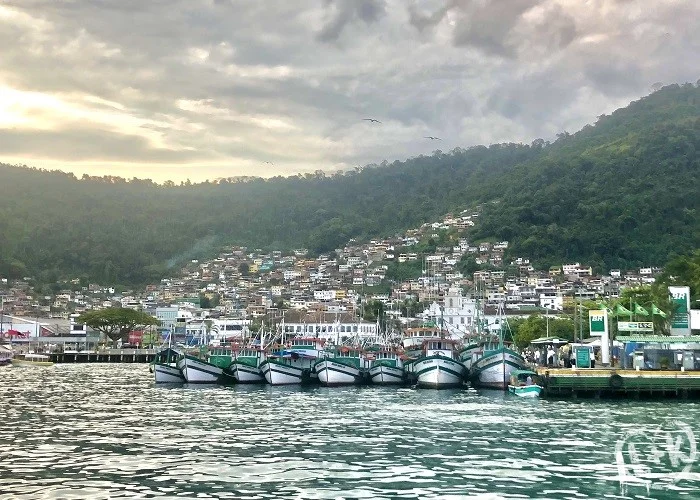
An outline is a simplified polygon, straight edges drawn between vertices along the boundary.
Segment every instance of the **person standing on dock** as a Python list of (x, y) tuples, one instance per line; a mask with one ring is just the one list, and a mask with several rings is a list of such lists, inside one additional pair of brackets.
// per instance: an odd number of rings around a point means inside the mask
[(555, 352), (552, 347), (551, 345), (550, 345), (547, 351), (547, 366), (552, 367), (554, 364)]

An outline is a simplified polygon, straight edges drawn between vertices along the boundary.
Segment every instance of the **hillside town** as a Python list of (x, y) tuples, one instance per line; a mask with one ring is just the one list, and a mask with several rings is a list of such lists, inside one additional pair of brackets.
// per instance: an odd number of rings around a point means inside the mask
[[(505, 260), (508, 241), (470, 243), (469, 231), (479, 217), (478, 211), (463, 211), (390, 238), (359, 242), (352, 240), (332, 253), (312, 257), (306, 249), (265, 252), (244, 247), (230, 247), (211, 260), (191, 260), (174, 276), (149, 285), (142, 290), (122, 290), (73, 280), (52, 294), (35, 294), (30, 279), (10, 281), (3, 277), (0, 293), (2, 319), (0, 329), (25, 332), (27, 337), (84, 335), (84, 329), (74, 321), (81, 312), (110, 307), (122, 307), (142, 310), (157, 317), (162, 335), (172, 331), (185, 343), (216, 342), (268, 328), (283, 326), (286, 333), (322, 336), (335, 332), (372, 336), (380, 331), (419, 321), (441, 321), (445, 327), (466, 334), (476, 328), (478, 315), (487, 323), (497, 322), (500, 315), (524, 317), (533, 314), (560, 314), (568, 303), (587, 300), (606, 300), (618, 297), (621, 289), (652, 283), (660, 268), (651, 267), (629, 270), (611, 270), (607, 275), (596, 275), (590, 266), (578, 262), (566, 263), (543, 270), (536, 270), (526, 256)], [(382, 324), (364, 309), (369, 305), (381, 302), (386, 318)], [(414, 276), (402, 280), (393, 279), (389, 269), (412, 269)], [(463, 273), (465, 260), (478, 269), (469, 274)], [(142, 339), (136, 335), (129, 341), (139, 345)]]

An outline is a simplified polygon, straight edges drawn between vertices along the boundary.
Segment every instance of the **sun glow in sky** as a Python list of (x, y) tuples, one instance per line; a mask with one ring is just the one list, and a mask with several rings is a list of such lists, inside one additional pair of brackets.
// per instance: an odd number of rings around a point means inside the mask
[(275, 3), (216, 0), (174, 0), (170, 2), (5, 0), (0, 7), (0, 161), (88, 174), (193, 181), (245, 175), (269, 176), (342, 169), (479, 144), (553, 138), (561, 131), (571, 132), (649, 92), (655, 83), (680, 83), (698, 80), (697, 56), (700, 52), (700, 1), (592, 0), (353, 0), (293, 0)]

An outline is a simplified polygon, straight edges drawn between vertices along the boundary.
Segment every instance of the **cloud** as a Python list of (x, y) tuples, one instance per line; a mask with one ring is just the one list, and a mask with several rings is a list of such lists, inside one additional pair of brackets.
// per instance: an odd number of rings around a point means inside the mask
[[(96, 174), (132, 171), (132, 175), (198, 179), (254, 174), (273, 175), (340, 168), (431, 153), (436, 145), (422, 138), (428, 135), (442, 137), (442, 150), (498, 141), (530, 141), (537, 137), (552, 139), (560, 130), (574, 130), (648, 92), (654, 82), (672, 83), (698, 80), (697, 55), (700, 51), (700, 3), (690, 0), (648, 3), (641, 0), (414, 0), (296, 0), (276, 3), (221, 0), (192, 0), (95, 2), (91, 1), (4, 0), (0, 9), (0, 143), (5, 149), (0, 161), (64, 166)], [(381, 119), (381, 125), (364, 122), (365, 116)]]
[(323, 42), (337, 41), (341, 34), (347, 25), (355, 21), (363, 21), (365, 24), (370, 25), (377, 22), (380, 17), (385, 13), (386, 6), (384, 0), (326, 0), (325, 17), (327, 18), (322, 28), (318, 34), (317, 39)]

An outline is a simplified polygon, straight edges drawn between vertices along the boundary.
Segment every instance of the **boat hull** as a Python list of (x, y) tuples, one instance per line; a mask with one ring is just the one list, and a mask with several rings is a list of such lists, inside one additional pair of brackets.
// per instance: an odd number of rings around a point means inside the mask
[(186, 356), (177, 361), (177, 367), (182, 373), (187, 383), (217, 383), (222, 373), (222, 369), (219, 367), (199, 359), (188, 356)]
[(489, 353), (478, 360), (472, 365), (471, 376), (471, 382), (476, 387), (505, 390), (509, 383), (511, 374), (513, 370), (520, 370), (528, 368), (527, 364), (523, 358), (513, 351), (504, 348)]
[(48, 361), (30, 361), (18, 359), (12, 359), (10, 363), (14, 366), (50, 366), (54, 365), (54, 362)]
[(458, 387), (462, 385), (464, 380), (465, 368), (459, 361), (443, 356), (429, 356), (418, 360), (414, 363), (413, 370), (417, 380), (417, 385), (420, 387), (440, 389)]
[(330, 360), (320, 360), (314, 366), (314, 370), (318, 377), (319, 382), (323, 385), (331, 386), (348, 385), (352, 385), (359, 384), (363, 378), (359, 368)]
[(508, 385), (509, 392), (521, 397), (531, 398), (535, 398), (539, 397), (543, 388), (541, 386), (532, 384), (534, 385), (522, 386), (518, 386)]
[(288, 385), (301, 384), (304, 379), (305, 371), (303, 368), (282, 363), (277, 362), (273, 360), (267, 359), (260, 364), (259, 368), (268, 384), (273, 385)]
[(185, 378), (180, 370), (177, 366), (161, 363), (154, 363), (153, 368), (154, 378), (156, 383), (182, 383), (186, 382)]
[(381, 385), (398, 384), (404, 383), (405, 379), (404, 369), (395, 367), (379, 365), (370, 368), (369, 373), (372, 383)]
[(249, 384), (264, 383), (266, 380), (262, 372), (259, 367), (249, 365), (242, 363), (234, 362), (228, 369), (232, 374), (237, 383)]

